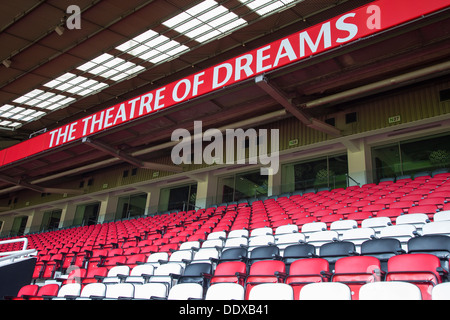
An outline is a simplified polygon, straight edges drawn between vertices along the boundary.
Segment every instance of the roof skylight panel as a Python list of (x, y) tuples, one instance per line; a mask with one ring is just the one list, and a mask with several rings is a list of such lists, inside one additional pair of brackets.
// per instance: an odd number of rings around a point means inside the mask
[(283, 10), (287, 8), (287, 6), (296, 2), (300, 2), (304, 0), (238, 0), (252, 10), (256, 12), (258, 15), (263, 16), (272, 13), (278, 12)]
[[(106, 53), (78, 67), (77, 69), (108, 79), (115, 81), (119, 80), (137, 73), (145, 69), (144, 67), (135, 64), (120, 58), (111, 55)], [(124, 46), (127, 47), (131, 46), (135, 46), (137, 44), (133, 43), (125, 43)], [(126, 76), (122, 76), (125, 71)], [(106, 86), (106, 83), (105, 86), (99, 86), (102, 88)], [(98, 81), (96, 85), (99, 83)]]
[(223, 6), (219, 5), (216, 1), (211, 0), (207, 0), (183, 12), (168, 20), (163, 22), (164, 25), (186, 36), (199, 42), (203, 42), (224, 34), (233, 29), (245, 25), (247, 22), (236, 15)]

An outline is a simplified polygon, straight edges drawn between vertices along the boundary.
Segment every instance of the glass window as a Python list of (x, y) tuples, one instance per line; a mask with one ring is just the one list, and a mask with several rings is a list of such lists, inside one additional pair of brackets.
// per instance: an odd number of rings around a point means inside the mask
[(163, 189), (160, 192), (160, 199), (158, 208), (160, 212), (175, 210), (191, 210), (197, 208), (195, 207), (197, 192), (197, 184), (187, 185), (178, 187)]
[(320, 189), (327, 188), (333, 189), (347, 186), (346, 177), (348, 170), (348, 162), (347, 155), (328, 156), (326, 157), (303, 162), (287, 164), (282, 167), (282, 192), (292, 192), (296, 190)]
[(140, 193), (122, 197), (119, 198), (116, 213), (116, 219), (126, 218), (143, 215), (145, 214), (145, 210), (147, 199), (147, 193)]
[(450, 143), (449, 141), (450, 135), (440, 135), (431, 137), (404, 141), (384, 146), (372, 148), (372, 152), (373, 164), (375, 172), (375, 176), (378, 181), (384, 178), (393, 178), (404, 175), (408, 175), (412, 176), (416, 173), (421, 172), (431, 172), (436, 169), (445, 168), (450, 168)]
[(218, 189), (218, 196), (219, 202), (225, 203), (226, 202), (234, 202), (243, 199), (263, 196), (267, 196), (268, 192), (268, 177), (260, 174), (260, 170), (252, 172), (236, 174), (232, 176), (219, 178)]

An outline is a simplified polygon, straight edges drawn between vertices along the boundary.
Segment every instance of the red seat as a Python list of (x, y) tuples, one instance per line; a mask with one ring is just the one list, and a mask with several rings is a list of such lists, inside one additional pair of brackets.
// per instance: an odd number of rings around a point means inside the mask
[(258, 261), (253, 263), (250, 268), (249, 274), (247, 278), (245, 283), (246, 299), (248, 299), (249, 294), (252, 288), (256, 285), (263, 283), (275, 283), (284, 282), (286, 275), (286, 269), (284, 261), (274, 260), (265, 260), (263, 261)]
[(447, 272), (442, 268), (440, 259), (436, 256), (431, 254), (419, 253), (415, 254), (405, 254), (391, 257), (388, 261), (388, 271), (386, 277), (386, 281), (403, 281), (410, 282), (418, 286), (421, 291), (423, 300), (430, 300), (432, 288), (436, 285), (443, 282), (444, 277)]
[(288, 276), (286, 278), (285, 283), (291, 285), (294, 291), (294, 299), (298, 300), (300, 292), (302, 287), (309, 283), (322, 282), (328, 282), (331, 275), (329, 272), (329, 264), (327, 260), (320, 258), (310, 258), (306, 259), (300, 259), (295, 261), (290, 265), (289, 272)]
[(438, 210), (437, 205), (419, 205), (413, 207), (408, 210), (408, 213), (426, 213), (431, 221), (434, 215)]
[(32, 296), (36, 296), (38, 292), (39, 288), (39, 286), (35, 284), (29, 284), (31, 285), (26, 285), (20, 288), (19, 292), (18, 292), (16, 297), (5, 297), (6, 299), (11, 300), (21, 300), (26, 299), (26, 297)]
[(335, 270), (332, 278), (332, 282), (339, 282), (344, 283), (349, 286), (352, 292), (352, 300), (359, 300), (359, 290), (362, 285), (369, 282), (381, 281), (382, 275), (381, 267), (379, 259), (371, 256), (352, 256), (350, 257), (344, 257), (337, 260), (335, 266)]
[(244, 262), (240, 261), (228, 261), (226, 262), (222, 262), (218, 264), (216, 268), (213, 276), (210, 281), (211, 284), (225, 282), (231, 282), (241, 284), (239, 285), (244, 285), (246, 274), (247, 276), (247, 266)]

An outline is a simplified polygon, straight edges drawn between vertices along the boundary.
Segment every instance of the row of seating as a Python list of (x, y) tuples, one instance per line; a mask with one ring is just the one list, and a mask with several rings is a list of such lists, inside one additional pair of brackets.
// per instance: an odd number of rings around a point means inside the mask
[[(205, 294), (202, 287), (194, 283), (177, 284), (173, 287), (168, 296), (164, 297), (165, 288), (160, 286), (156, 283), (148, 283), (140, 285), (129, 283), (123, 283), (112, 285), (107, 285), (100, 283), (92, 283), (82, 288), (80, 283), (71, 283), (60, 287), (54, 284), (48, 284), (41, 287), (34, 285), (28, 285), (21, 288), (17, 297), (9, 297), (13, 300), (137, 300), (165, 299), (170, 300), (245, 300), (245, 290), (242, 285), (234, 283), (219, 283), (209, 287)], [(347, 284), (336, 282), (321, 282), (319, 283), (309, 283), (304, 286), (297, 299), (295, 299), (293, 287), (283, 283), (265, 283), (254, 286), (247, 300), (353, 300), (351, 289)], [(371, 282), (363, 284), (359, 291), (359, 300), (423, 300), (420, 290), (415, 284), (401, 281), (391, 281), (389, 282)], [(450, 283), (442, 283), (433, 287), (431, 293), (431, 300), (448, 300), (450, 295)]]
[[(156, 253), (167, 255), (166, 262), (172, 255), (174, 260), (182, 254), (176, 252), (188, 249), (215, 248), (219, 255), (230, 247), (245, 247), (249, 253), (261, 246), (276, 245), (282, 255), (287, 246), (300, 243), (313, 244), (316, 254), (320, 246), (328, 242), (351, 242), (356, 246), (355, 252), (361, 255), (361, 246), (364, 241), (374, 238), (394, 238), (401, 241), (403, 252), (409, 252), (408, 241), (423, 235), (450, 235), (450, 214), (447, 208), (449, 175), (442, 174), (431, 177), (420, 177), (413, 180), (389, 182), (310, 193), (286, 195), (260, 200), (214, 206), (209, 208), (106, 223), (87, 227), (80, 227), (28, 235), (30, 246), (38, 250), (38, 260), (34, 280), (51, 279), (73, 267), (90, 269), (104, 267), (109, 270), (118, 263), (127, 264), (132, 267), (144, 262)], [(439, 199), (432, 211), (415, 212), (426, 205), (422, 200)], [(406, 204), (406, 197), (411, 197), (409, 207), (399, 207)]]
[[(206, 299), (211, 290), (219, 290), (219, 285), (227, 284), (241, 290), (245, 295), (240, 299), (251, 300), (258, 295), (252, 292), (262, 284), (283, 284), (288, 287), (294, 300), (303, 299), (305, 287), (312, 283), (322, 283), (333, 282), (343, 284), (347, 287), (352, 300), (359, 300), (362, 288), (366, 283), (405, 282), (415, 285), (421, 299), (428, 300), (433, 298), (432, 293), (435, 287), (446, 282), (448, 272), (442, 268), (440, 260), (434, 255), (417, 253), (392, 256), (387, 262), (388, 272), (382, 271), (379, 259), (371, 256), (350, 256), (337, 259), (332, 272), (328, 260), (321, 258), (308, 258), (296, 260), (290, 264), (288, 271), (284, 262), (279, 260), (257, 260), (249, 266), (243, 261), (226, 261), (220, 263), (214, 268), (212, 263), (204, 262), (192, 263), (184, 267), (177, 263), (164, 263), (155, 268), (152, 264), (137, 266), (129, 272), (129, 269), (119, 266), (112, 268), (106, 277), (100, 277), (94, 282), (84, 282), (74, 278), (60, 286), (55, 283), (47, 284), (39, 288), (40, 292), (27, 295), (51, 298), (51, 291), (58, 289), (58, 293), (52, 295), (68, 299), (80, 298), (89, 299), (109, 298), (183, 299), (193, 298)], [(19, 293), (16, 299), (27, 299), (26, 290), (39, 287), (27, 285)], [(228, 291), (221, 298), (226, 299)], [(76, 287), (76, 291), (68, 290)]]

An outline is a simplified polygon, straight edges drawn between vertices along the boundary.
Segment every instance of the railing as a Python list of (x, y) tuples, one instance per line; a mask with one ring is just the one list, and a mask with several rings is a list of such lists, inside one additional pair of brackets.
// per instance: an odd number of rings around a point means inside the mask
[(27, 249), (28, 243), (28, 239), (26, 238), (18, 238), (16, 239), (12, 239), (0, 241), (0, 245), (5, 244), (20, 242), (23, 242), (23, 246), (21, 250), (12, 251), (4, 252), (0, 252), (0, 263), (10, 260), (12, 263), (15, 259), (20, 258), (27, 256), (34, 255), (37, 253), (37, 249)]

